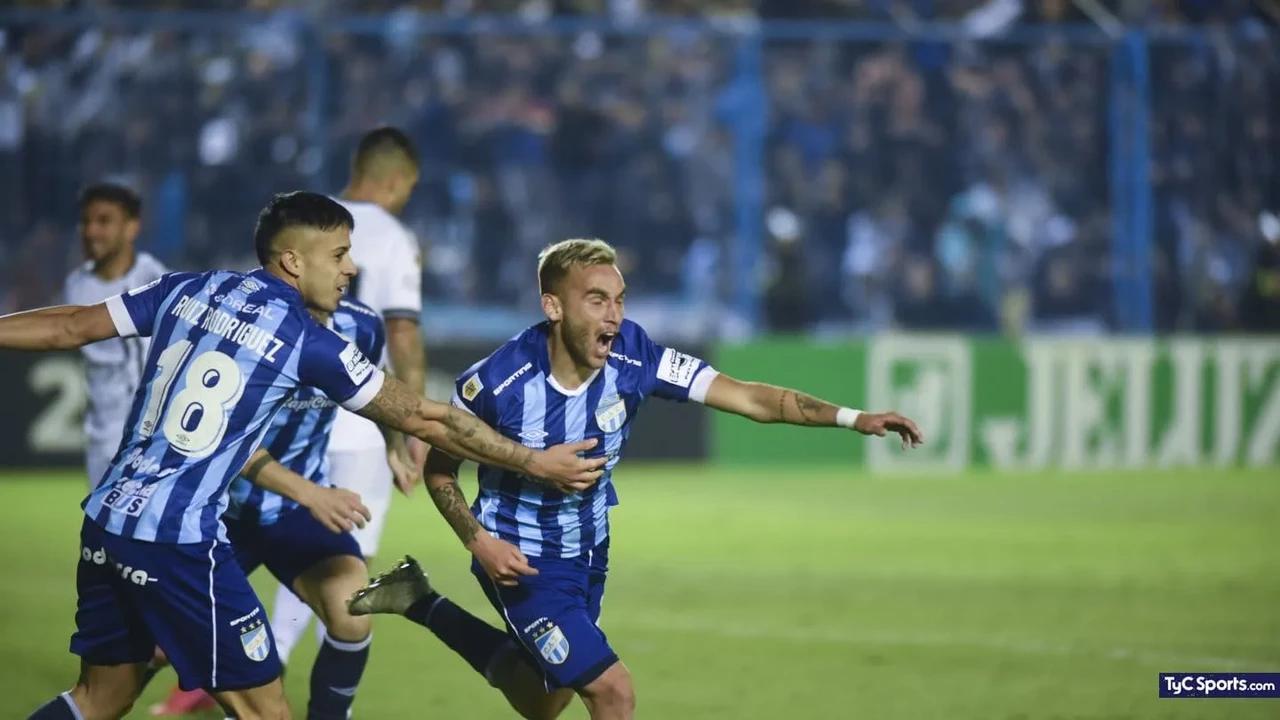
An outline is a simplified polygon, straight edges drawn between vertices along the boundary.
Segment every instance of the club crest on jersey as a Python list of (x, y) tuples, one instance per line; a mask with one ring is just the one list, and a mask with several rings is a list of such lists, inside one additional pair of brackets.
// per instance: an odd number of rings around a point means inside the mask
[(246, 656), (256, 662), (262, 662), (269, 656), (271, 647), (270, 637), (263, 620), (259, 619), (240, 628), (240, 639)]
[(549, 620), (544, 620), (535, 626), (531, 634), (534, 644), (543, 658), (549, 663), (555, 665), (563, 664), (569, 658), (570, 648), (568, 640), (560, 628)]
[(623, 426), (627, 419), (626, 403), (617, 395), (611, 395), (601, 400), (595, 413), (596, 421), (599, 428), (606, 433), (618, 432)]
[(462, 397), (468, 402), (473, 401), (484, 387), (483, 383), (480, 379), (478, 373), (471, 376), (462, 387)]

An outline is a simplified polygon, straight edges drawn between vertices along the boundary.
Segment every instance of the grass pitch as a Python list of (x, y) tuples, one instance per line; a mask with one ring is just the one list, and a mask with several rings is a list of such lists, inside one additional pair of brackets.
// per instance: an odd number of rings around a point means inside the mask
[[(667, 719), (704, 718), (1280, 718), (1280, 700), (1158, 700), (1158, 671), (1280, 671), (1280, 471), (1224, 471), (874, 477), (855, 469), (746, 469), (624, 464), (617, 476), (622, 505), (614, 511), (611, 577), (601, 624), (636, 678), (641, 717)], [(0, 475), (0, 633), (8, 660), (0, 681), (0, 718), (21, 717), (74, 681), (78, 661), (65, 650), (72, 626), (82, 479), (67, 473), (11, 472)], [(501, 697), (426, 631), (398, 618), (378, 618), (372, 658), (356, 704), (356, 718), (512, 718)], [(406, 551), (418, 557), (442, 591), (488, 620), (498, 622), (467, 571), (467, 556), (421, 493), (394, 502), (378, 570)], [(287, 686), (295, 714), (302, 716), (314, 643), (309, 640), (295, 654)], [(173, 675), (161, 675), (129, 717), (147, 717), (146, 708), (168, 689)], [(264, 598), (274, 597), (274, 583), (263, 573), (254, 579)], [(565, 717), (586, 718), (578, 704)]]

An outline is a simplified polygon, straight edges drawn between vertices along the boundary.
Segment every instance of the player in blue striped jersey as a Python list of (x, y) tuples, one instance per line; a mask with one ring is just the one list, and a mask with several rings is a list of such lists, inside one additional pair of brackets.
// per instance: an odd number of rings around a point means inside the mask
[(500, 468), (480, 465), (478, 498), (469, 510), (456, 482), (459, 461), (434, 448), (427, 459), (427, 485), (438, 508), (473, 555), (472, 571), (507, 627), (504, 634), (432, 590), (420, 568), (410, 557), (363, 589), (352, 599), (352, 612), (399, 613), (429, 628), (505, 695), (514, 708), (527, 718), (556, 717), (578, 692), (594, 719), (632, 717), (635, 698), (630, 676), (597, 625), (609, 562), (609, 508), (619, 503), (611, 472), (621, 458), (632, 420), (647, 397), (696, 402), (763, 422), (849, 428), (870, 436), (896, 432), (907, 446), (923, 441), (913, 422), (895, 413), (871, 414), (836, 406), (791, 389), (739, 381), (718, 372), (702, 360), (653, 342), (639, 325), (622, 318), (625, 289), (612, 248), (600, 240), (569, 240), (546, 248), (539, 257), (539, 278), (546, 321), (528, 329), (459, 377), (453, 402), (530, 448), (587, 438), (600, 440), (594, 453), (606, 458), (605, 473), (596, 484), (570, 494)]
[[(319, 615), (325, 633), (312, 668), (309, 716), (345, 717), (354, 701), (357, 688), (369, 656), (371, 638), (369, 618), (350, 616), (345, 602), (368, 578), (367, 565), (351, 529), (363, 525), (371, 513), (355, 492), (331, 487), (328, 472), (327, 451), (338, 405), (317, 388), (303, 387), (276, 415), (255, 457), (250, 460), (246, 473), (232, 481), (229, 491), (230, 501), (223, 519), (237, 561), (247, 576), (262, 565)], [(380, 368), (385, 365), (385, 330), (380, 316), (356, 300), (344, 299), (330, 316), (313, 310), (311, 315), (351, 342)]]
[(351, 343), (316, 322), (308, 311), (333, 312), (356, 271), (349, 257), (352, 216), (338, 204), (321, 195), (301, 192), (275, 196), (259, 217), (254, 244), (263, 267), (251, 272), (175, 273), (97, 305), (55, 307), (0, 317), (0, 347), (27, 350), (71, 349), (110, 337), (144, 335), (154, 339), (122, 443), (101, 483), (85, 500), (77, 581), (78, 605), (72, 649), (83, 661), (75, 687), (36, 711), (34, 718), (120, 717), (136, 699), (144, 666), (158, 644), (168, 656), (183, 688), (209, 689), (228, 712), (238, 717), (287, 717), (288, 711), (279, 677), (280, 668), (263, 609), (234, 558), (220, 517), (227, 504), (227, 486), (258, 448), (272, 418), (302, 385), (315, 386), (346, 408), (447, 450), (537, 476), (562, 486), (593, 480), (602, 462), (578, 457), (591, 443), (529, 452), (466, 414), (421, 397), (381, 372)]

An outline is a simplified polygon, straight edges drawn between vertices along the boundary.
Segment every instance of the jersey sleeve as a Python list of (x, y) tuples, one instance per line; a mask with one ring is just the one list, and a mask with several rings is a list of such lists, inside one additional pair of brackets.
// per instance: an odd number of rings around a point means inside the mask
[(719, 373), (702, 359), (659, 344), (651, 340), (642, 330), (637, 335), (644, 367), (643, 384), (645, 394), (680, 402), (690, 401), (703, 403), (711, 383)]
[(330, 330), (317, 326), (306, 332), (299, 362), (299, 379), (302, 384), (316, 387), (348, 410), (355, 412), (367, 405), (377, 394), (383, 385), (384, 375), (361, 351), (356, 344), (348, 341)]
[(147, 338), (152, 334), (157, 314), (165, 299), (180, 285), (198, 276), (193, 273), (169, 273), (141, 286), (107, 299), (105, 303), (118, 334), (122, 337), (142, 336)]
[(386, 256), (382, 261), (386, 270), (386, 277), (380, 289), (382, 296), (380, 306), (385, 318), (405, 318), (417, 321), (420, 316), (422, 305), (421, 270), (420, 250), (415, 236), (410, 232), (402, 228), (397, 228), (398, 236), (395, 242), (389, 243)]
[(375, 364), (380, 369), (386, 368), (388, 364), (386, 349), (386, 341), (385, 326), (381, 319), (374, 316), (368, 316), (367, 319), (362, 318), (361, 325), (361, 331), (357, 336), (357, 344), (361, 352)]
[(486, 387), (485, 373), (486, 363), (481, 362), (466, 371), (455, 380), (455, 391), (451, 399), (451, 404), (458, 408), (475, 416), (491, 426), (496, 425), (496, 404), (490, 388)]

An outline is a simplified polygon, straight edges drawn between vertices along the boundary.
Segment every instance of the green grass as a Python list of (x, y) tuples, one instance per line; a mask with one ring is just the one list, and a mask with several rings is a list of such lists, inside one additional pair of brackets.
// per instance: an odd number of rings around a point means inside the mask
[[(636, 678), (642, 718), (671, 718), (1279, 718), (1280, 700), (1157, 700), (1158, 671), (1280, 671), (1280, 473), (1235, 471), (871, 477), (857, 470), (792, 471), (625, 465), (618, 478), (623, 505), (614, 512), (613, 566), (601, 623)], [(0, 565), (4, 575), (0, 620), (7, 670), (0, 677), (0, 718), (20, 717), (73, 681), (78, 661), (65, 651), (73, 620), (79, 479), (61, 473), (0, 475)], [(393, 617), (376, 622), (374, 651), (355, 710), (361, 718), (511, 718), (500, 697), (427, 632)], [(496, 622), (467, 571), (467, 558), (423, 495), (394, 503), (380, 565), (407, 551), (417, 556), (454, 600)], [(314, 651), (309, 640), (295, 657), (287, 686), (294, 709), (305, 707), (306, 671)], [(165, 690), (171, 676), (161, 676), (132, 715), (137, 718)], [(272, 590), (268, 577), (256, 577), (259, 590)], [(587, 716), (577, 704), (565, 716)]]

